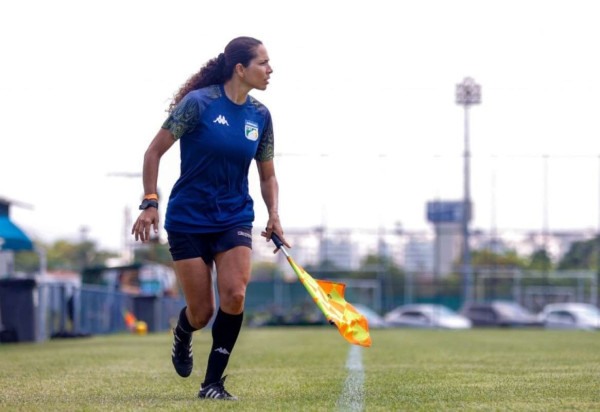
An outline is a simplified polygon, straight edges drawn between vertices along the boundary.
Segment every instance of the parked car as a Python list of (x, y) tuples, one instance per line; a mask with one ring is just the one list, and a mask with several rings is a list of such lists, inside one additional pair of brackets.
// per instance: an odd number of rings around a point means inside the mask
[(546, 328), (559, 329), (573, 329), (596, 330), (600, 330), (600, 309), (591, 304), (570, 302), (568, 303), (554, 303), (546, 305), (538, 316), (540, 320)]
[(483, 327), (487, 326), (494, 327), (540, 327), (542, 324), (536, 315), (518, 303), (517, 302), (501, 300), (495, 300), (487, 302), (468, 302), (463, 305), (459, 312), (464, 316), (470, 319), (474, 327)]
[(437, 304), (408, 304), (396, 308), (385, 315), (384, 319), (388, 325), (395, 326), (413, 328), (431, 328), (454, 329), (467, 329), (471, 327), (471, 321), (465, 317), (457, 313), (451, 309), (443, 305)]
[(359, 312), (364, 315), (368, 322), (369, 328), (383, 328), (388, 326), (382, 316), (378, 314), (375, 310), (365, 305), (359, 304), (352, 304), (353, 307)]

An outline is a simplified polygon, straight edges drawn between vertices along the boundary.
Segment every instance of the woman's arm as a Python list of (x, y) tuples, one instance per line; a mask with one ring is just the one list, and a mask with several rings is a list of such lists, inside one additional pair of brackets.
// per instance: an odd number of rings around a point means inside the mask
[(279, 236), (286, 247), (290, 247), (283, 235), (283, 229), (281, 225), (278, 211), (279, 203), (278, 205), (279, 188), (277, 179), (275, 174), (274, 163), (272, 159), (264, 162), (256, 161), (258, 169), (260, 182), (261, 194), (267, 208), (269, 216), (265, 231), (261, 233), (267, 240), (271, 240), (271, 235), (274, 231)]
[[(163, 154), (174, 144), (175, 140), (171, 132), (161, 128), (147, 149), (144, 155), (143, 170), (143, 185), (145, 195), (158, 193), (157, 188), (158, 173), (160, 161)], [(140, 240), (143, 242), (150, 240), (150, 231), (153, 227), (154, 233), (158, 233), (159, 214), (157, 209), (153, 207), (149, 207), (141, 212), (138, 218), (132, 228), (132, 234), (135, 235), (135, 240)]]

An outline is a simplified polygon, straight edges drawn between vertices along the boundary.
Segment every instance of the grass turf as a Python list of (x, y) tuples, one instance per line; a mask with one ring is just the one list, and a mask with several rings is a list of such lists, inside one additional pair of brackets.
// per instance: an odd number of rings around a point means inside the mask
[[(191, 377), (184, 379), (176, 375), (170, 362), (171, 335), (165, 332), (140, 336), (126, 334), (28, 344), (0, 344), (0, 409), (36, 411), (234, 410), (243, 411), (332, 411), (349, 405), (340, 401), (349, 372), (345, 367), (351, 346), (331, 327), (311, 328), (287, 328), (243, 329), (227, 370), (227, 390), (241, 398), (239, 402), (207, 401), (196, 398), (210, 344), (210, 332), (196, 333), (194, 344), (196, 366)], [(533, 411), (600, 410), (600, 333), (573, 331), (472, 329), (467, 331), (372, 329), (373, 347), (359, 351), (364, 373), (360, 403), (349, 404), (356, 408), (362, 406), (365, 411)]]

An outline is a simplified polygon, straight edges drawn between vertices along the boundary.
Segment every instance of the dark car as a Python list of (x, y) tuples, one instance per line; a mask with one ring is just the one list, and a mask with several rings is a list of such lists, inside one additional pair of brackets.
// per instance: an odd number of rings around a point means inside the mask
[(461, 314), (471, 320), (473, 327), (540, 327), (542, 325), (537, 316), (521, 305), (516, 302), (500, 300), (485, 302), (468, 302), (464, 304), (460, 311)]

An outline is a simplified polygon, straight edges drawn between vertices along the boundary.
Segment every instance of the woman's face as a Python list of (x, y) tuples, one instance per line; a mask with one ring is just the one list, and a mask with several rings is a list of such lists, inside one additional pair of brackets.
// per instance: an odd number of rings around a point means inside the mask
[(249, 87), (254, 89), (265, 90), (269, 82), (270, 75), (273, 71), (270, 65), (267, 51), (263, 44), (257, 46), (256, 51), (256, 56), (250, 62), (247, 67), (242, 67), (242, 79)]

